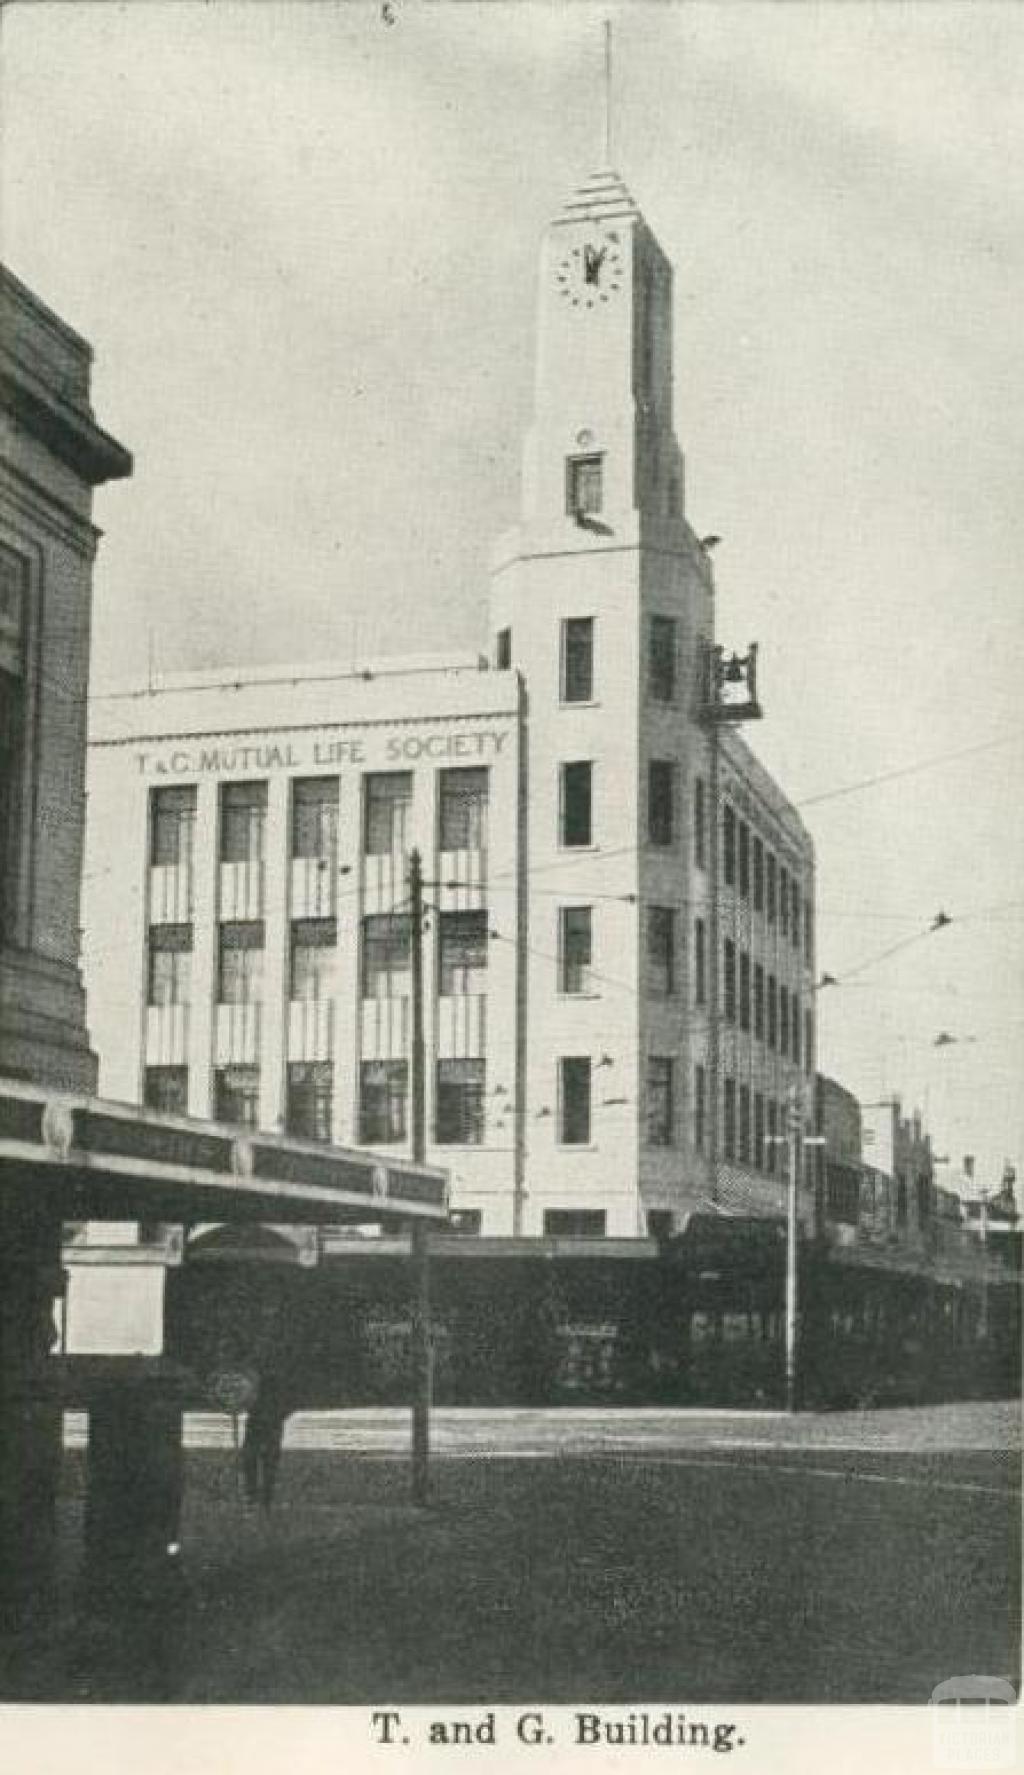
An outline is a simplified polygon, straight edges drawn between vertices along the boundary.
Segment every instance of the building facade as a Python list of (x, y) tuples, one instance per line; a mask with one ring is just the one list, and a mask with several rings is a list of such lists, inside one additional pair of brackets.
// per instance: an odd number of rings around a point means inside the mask
[[(446, 664), (394, 661), (351, 671), (234, 672), (98, 700), (92, 725), (87, 932), (90, 999), (108, 1093), (172, 1109), (399, 1151), (410, 1141), (411, 983), (408, 857), (419, 849), (426, 879), (425, 1014), (428, 1159), (451, 1168), (453, 1206), (464, 1227), (488, 1234), (669, 1235), (702, 1205), (732, 1214), (777, 1215), (783, 1208), (788, 1108), (809, 1116), (814, 1050), (814, 850), (798, 816), (721, 710), (710, 554), (685, 519), (682, 456), (673, 431), (672, 268), (621, 180), (607, 172), (588, 181), (549, 226), (541, 249), (535, 405), (525, 449), (521, 521), (494, 554), (486, 659)], [(800, 1192), (803, 1217), (814, 1212), (811, 1184)]]
[[(79, 959), (79, 896), (84, 837), (85, 750), (92, 570), (99, 534), (92, 521), (93, 488), (131, 473), (131, 456), (96, 424), (90, 401), (91, 348), (12, 274), (0, 267), (0, 1081), (15, 1080), (57, 1091), (90, 1091), (96, 1083), (96, 1057), (90, 1045)], [(39, 1125), (39, 1103), (19, 1101), (17, 1084), (0, 1120), (0, 1138), (22, 1156), (0, 1162), (0, 1567), (4, 1574), (0, 1633), (42, 1601), (50, 1575), (61, 1426), (60, 1406), (38, 1390), (35, 1377), (53, 1342), (53, 1306), (63, 1289), (60, 1207), (53, 1192), (40, 1188), (23, 1143)]]
[(92, 1089), (97, 1065), (88, 1038), (79, 956), (80, 924), (79, 898), (84, 838), (84, 780), (92, 567), (100, 534), (91, 518), (93, 487), (131, 473), (130, 455), (96, 424), (89, 401), (92, 348), (8, 271), (0, 273), (0, 1073), (69, 1089)]

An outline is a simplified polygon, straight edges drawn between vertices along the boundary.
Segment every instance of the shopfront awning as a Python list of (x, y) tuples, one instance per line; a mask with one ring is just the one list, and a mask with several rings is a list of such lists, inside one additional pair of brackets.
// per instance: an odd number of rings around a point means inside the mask
[(446, 1224), (448, 1183), (446, 1172), (355, 1149), (331, 1147), (217, 1123), (154, 1114), (141, 1108), (5, 1080), (0, 1083), (0, 1192), (33, 1198), (40, 1207), (58, 1210), (63, 1220), (196, 1222), (245, 1221), (331, 1225), (362, 1223), (397, 1229), (401, 1224)]

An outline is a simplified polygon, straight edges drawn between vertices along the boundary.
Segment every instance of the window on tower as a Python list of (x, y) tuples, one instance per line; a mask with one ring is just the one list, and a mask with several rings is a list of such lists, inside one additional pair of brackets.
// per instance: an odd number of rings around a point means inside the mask
[(672, 995), (675, 990), (675, 930), (676, 916), (674, 908), (652, 904), (647, 911), (646, 929), (647, 989), (653, 996), (664, 997)]
[(675, 619), (655, 614), (651, 618), (649, 635), (648, 686), (652, 700), (669, 704), (674, 700), (676, 687), (676, 656), (677, 644)]
[(559, 909), (558, 955), (559, 961), (559, 988), (562, 993), (573, 995), (588, 993), (591, 989), (592, 937), (592, 908), (588, 906), (568, 906)]
[(588, 760), (562, 764), (560, 776), (560, 841), (564, 847), (584, 847), (592, 844), (592, 765)]
[(578, 520), (601, 512), (603, 505), (603, 458), (599, 455), (569, 457), (566, 467), (566, 507), (568, 515)]
[(648, 768), (648, 836), (650, 844), (662, 847), (671, 846), (674, 840), (675, 767), (671, 761), (661, 760), (650, 760)]
[(648, 1145), (671, 1146), (675, 1141), (674, 1064), (672, 1057), (648, 1056), (646, 1084), (646, 1131)]
[(563, 1057), (559, 1064), (559, 1138), (563, 1145), (587, 1145), (591, 1137), (591, 1061), (589, 1057)]
[(495, 655), (495, 666), (497, 670), (511, 670), (512, 656), (512, 631), (509, 626), (498, 631), (496, 638)]
[(563, 619), (561, 627), (561, 700), (566, 704), (592, 701), (594, 690), (594, 621), (589, 616)]

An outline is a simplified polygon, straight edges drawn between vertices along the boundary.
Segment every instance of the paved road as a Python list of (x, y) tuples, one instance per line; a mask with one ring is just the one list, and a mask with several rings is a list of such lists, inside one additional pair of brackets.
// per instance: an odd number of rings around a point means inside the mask
[[(434, 1409), (430, 1442), (437, 1457), (540, 1458), (582, 1453), (692, 1454), (702, 1450), (835, 1451), (866, 1453), (946, 1454), (975, 1451), (1018, 1452), (1022, 1446), (1022, 1414), (1020, 1401), (988, 1401), (872, 1411), (790, 1415), (780, 1412), (602, 1408), (527, 1410)], [(288, 1421), (286, 1448), (401, 1456), (409, 1445), (409, 1411), (392, 1408), (298, 1413)], [(184, 1438), (187, 1448), (231, 1449), (233, 1433), (231, 1420), (223, 1413), (187, 1415)], [(67, 1446), (81, 1447), (86, 1437), (83, 1414), (67, 1414)]]
[[(21, 1676), (23, 1699), (313, 1703), (570, 1702), (597, 1696), (612, 1702), (927, 1702), (936, 1683), (971, 1671), (1016, 1679), (1019, 1671), (1020, 1407), (988, 1404), (790, 1419), (776, 1414), (604, 1411), (436, 1413), (430, 1509), (410, 1504), (407, 1411), (302, 1414), (292, 1422), (271, 1517), (246, 1511), (238, 1492), (226, 1420), (191, 1418), (181, 1561), (186, 1584), (177, 1616), (132, 1620), (120, 1640), (96, 1640), (72, 1622), (65, 1665)], [(73, 1559), (84, 1465), (75, 1454), (66, 1463), (63, 1544)]]

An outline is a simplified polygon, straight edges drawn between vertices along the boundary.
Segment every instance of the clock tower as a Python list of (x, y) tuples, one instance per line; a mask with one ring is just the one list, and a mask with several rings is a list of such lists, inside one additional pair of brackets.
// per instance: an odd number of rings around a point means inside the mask
[[(601, 1205), (605, 1233), (630, 1236), (647, 1230), (649, 1212), (680, 1207), (680, 1146), (688, 1143), (693, 1057), (681, 1012), (692, 910), (690, 809), (694, 776), (706, 774), (707, 734), (700, 721), (701, 663), (713, 635), (711, 563), (684, 517), (683, 460), (673, 429), (672, 267), (621, 178), (611, 170), (594, 173), (569, 199), (545, 232), (540, 254), (536, 372), (532, 422), (525, 441), (520, 523), (498, 546), (492, 568), (491, 635), (494, 663), (523, 673), (527, 716), (526, 846), (522, 890), (527, 930), (524, 984), (531, 1039), (523, 1064), (521, 1232), (588, 1230), (586, 1214)], [(673, 1138), (665, 1152), (642, 1137), (653, 1055), (657, 1062)], [(657, 1002), (645, 992), (649, 907), (654, 906), (668, 990)]]

